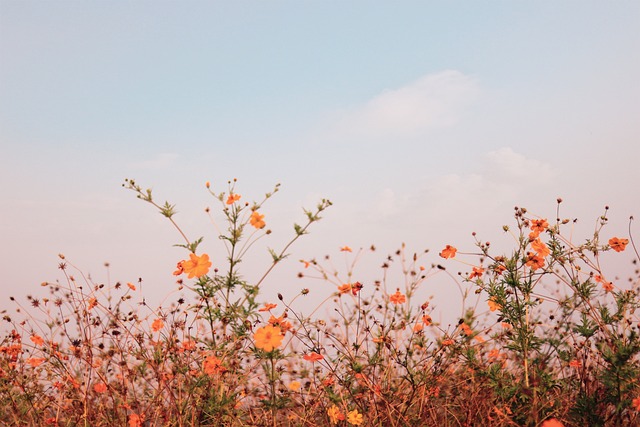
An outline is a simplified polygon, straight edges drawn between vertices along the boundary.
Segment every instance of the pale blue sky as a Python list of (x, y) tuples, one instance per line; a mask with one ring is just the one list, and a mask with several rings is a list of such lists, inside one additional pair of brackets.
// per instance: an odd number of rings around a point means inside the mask
[[(207, 250), (216, 255), (217, 240), (201, 210), (212, 203), (202, 185), (209, 179), (217, 190), (224, 190), (227, 179), (239, 178), (240, 192), (255, 200), (279, 181), (284, 189), (264, 212), (275, 232), (270, 245), (286, 241), (291, 221), (300, 220), (300, 208), (326, 196), (336, 204), (292, 258), (322, 256), (345, 244), (357, 247), (375, 243), (382, 251), (363, 262), (363, 266), (378, 266), (383, 256), (404, 241), (414, 250), (431, 249), (435, 253), (447, 242), (472, 249), (471, 231), (482, 232), (488, 239), (500, 239), (501, 224), (508, 222), (514, 205), (524, 205), (543, 216), (554, 217), (556, 197), (563, 196), (567, 216), (580, 217), (584, 238), (605, 204), (611, 205), (611, 233), (624, 234), (630, 214), (640, 218), (640, 147), (640, 3), (577, 1), (504, 2), (254, 1), (230, 2), (202, 1), (70, 2), (0, 1), (0, 167), (2, 299), (12, 293), (38, 292), (40, 282), (59, 278), (56, 255), (61, 252), (99, 281), (106, 281), (102, 262), (110, 261), (112, 280), (132, 281), (141, 275), (158, 296), (173, 288), (172, 266), (184, 254), (171, 246), (180, 237), (152, 211), (119, 186), (125, 177), (132, 177), (178, 205), (179, 219), (191, 236), (207, 235)], [(263, 294), (271, 300), (276, 286), (300, 287), (292, 259)]]

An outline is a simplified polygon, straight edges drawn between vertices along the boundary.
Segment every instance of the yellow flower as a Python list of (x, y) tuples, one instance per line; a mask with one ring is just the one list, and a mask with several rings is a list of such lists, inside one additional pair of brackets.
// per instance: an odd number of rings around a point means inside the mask
[(341, 294), (345, 294), (351, 291), (351, 285), (349, 284), (345, 284), (338, 286), (338, 293)]
[(265, 351), (269, 352), (281, 345), (284, 336), (279, 328), (271, 325), (266, 325), (266, 326), (259, 328), (254, 335), (255, 345), (256, 347)]
[(340, 420), (344, 420), (344, 416), (338, 407), (335, 404), (333, 405), (327, 409), (327, 414), (332, 424), (337, 424)]
[(495, 297), (491, 297), (488, 301), (488, 305), (491, 312), (498, 310), (502, 308), (501, 305), (496, 302)]
[(260, 214), (256, 211), (253, 211), (250, 218), (250, 224), (255, 227), (255, 228), (260, 229), (264, 228), (266, 224), (264, 220), (264, 215)]
[(299, 390), (301, 386), (301, 383), (298, 381), (292, 381), (289, 385), (289, 389), (295, 392)]
[(356, 425), (357, 426), (362, 424), (363, 422), (363, 415), (359, 413), (357, 409), (353, 409), (355, 410), (348, 412), (347, 417), (347, 422), (352, 425)]

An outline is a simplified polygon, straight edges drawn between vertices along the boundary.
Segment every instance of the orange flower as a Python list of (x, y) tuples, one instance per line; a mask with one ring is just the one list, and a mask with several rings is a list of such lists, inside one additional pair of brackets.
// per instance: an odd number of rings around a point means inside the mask
[(544, 258), (536, 254), (529, 252), (527, 254), (527, 258), (526, 265), (533, 269), (534, 270), (544, 267), (545, 263), (545, 262)]
[(636, 411), (640, 411), (640, 397), (637, 397), (632, 400), (632, 404)]
[(546, 219), (531, 219), (530, 229), (535, 232), (540, 233), (544, 232), (548, 227), (548, 223)]
[(390, 302), (391, 302), (397, 305), (397, 304), (401, 304), (406, 302), (406, 298), (404, 294), (400, 293), (399, 289), (397, 289), (396, 293), (392, 294), (389, 298)]
[(269, 324), (279, 327), (283, 333), (288, 331), (292, 328), (292, 324), (284, 319), (288, 316), (286, 316), (286, 313), (276, 318), (275, 316), (271, 315), (269, 320), (268, 321)]
[(414, 325), (413, 330), (416, 334), (424, 329), (424, 324), (420, 322), (419, 322)]
[(266, 224), (264, 220), (264, 215), (260, 214), (256, 211), (253, 211), (250, 218), (250, 224), (256, 228), (256, 229), (260, 229), (264, 228)]
[(27, 363), (33, 367), (35, 368), (36, 367), (42, 364), (46, 359), (44, 358), (30, 358), (26, 359), (26, 363)]
[(88, 305), (87, 309), (90, 311), (91, 310), (95, 307), (97, 306), (98, 302), (96, 298), (90, 298), (88, 301)]
[(216, 374), (225, 372), (226, 370), (222, 365), (221, 361), (213, 355), (208, 355), (203, 362), (203, 369), (206, 374), (212, 376)]
[(265, 303), (263, 307), (258, 310), (260, 312), (266, 312), (277, 307), (277, 304), (269, 303)]
[(467, 323), (462, 323), (460, 326), (461, 329), (465, 335), (469, 336), (473, 334), (473, 332), (469, 325), (465, 324)]
[(178, 263), (178, 269), (173, 275), (178, 275), (183, 273), (187, 273), (189, 279), (194, 277), (199, 278), (202, 276), (207, 274), (212, 264), (209, 260), (209, 256), (206, 254), (202, 254), (200, 257), (193, 253), (189, 253), (190, 259), (185, 261), (185, 260)]
[(621, 239), (617, 237), (612, 237), (608, 242), (610, 246), (613, 250), (617, 252), (621, 252), (625, 250), (626, 246), (629, 242), (629, 240), (623, 238)]
[(544, 257), (548, 256), (550, 254), (550, 250), (547, 245), (542, 242), (539, 238), (537, 238), (531, 242), (531, 246), (532, 248), (539, 256)]
[(94, 384), (93, 389), (95, 392), (99, 393), (103, 393), (107, 391), (107, 385), (101, 382), (99, 383)]
[(495, 360), (499, 359), (501, 355), (499, 350), (497, 349), (492, 349), (488, 354), (488, 358), (491, 360)]
[(181, 343), (181, 349), (179, 349), (183, 352), (186, 351), (190, 351), (194, 350), (196, 346), (196, 342), (193, 340), (187, 339)]
[(280, 329), (272, 325), (267, 325), (260, 328), (255, 332), (254, 337), (256, 347), (265, 351), (269, 352), (276, 348), (280, 346), (284, 337)]
[(449, 346), (455, 343), (454, 342), (452, 339), (446, 339), (442, 341), (442, 345), (445, 346)]
[(457, 250), (456, 248), (450, 245), (446, 245), (445, 247), (439, 254), (441, 257), (446, 259), (453, 258), (455, 257)]
[(34, 334), (30, 338), (31, 341), (38, 346), (39, 346), (43, 345), (44, 341), (42, 337), (39, 336)]
[(603, 282), (603, 288), (605, 292), (612, 292), (614, 288), (612, 282)]
[(500, 304), (499, 304), (495, 301), (495, 297), (491, 297), (488, 301), (488, 305), (491, 312), (492, 310), (492, 312), (502, 308)]
[(506, 267), (505, 266), (501, 264), (496, 264), (498, 265), (494, 265), (492, 268), (495, 274), (500, 275), (505, 271), (506, 271)]
[(352, 252), (352, 249), (348, 246), (343, 246), (340, 250), (340, 251), (345, 252)]
[(340, 421), (345, 419), (345, 416), (335, 404), (332, 405), (332, 406), (327, 409), (327, 414), (332, 424), (336, 424)]
[(176, 270), (172, 274), (177, 276), (180, 275), (184, 273), (183, 264), (186, 261), (179, 261), (176, 266)]
[(154, 332), (157, 332), (163, 328), (164, 324), (163, 320), (159, 318), (158, 318), (154, 320), (151, 327)]
[(422, 316), (422, 321), (424, 322), (425, 326), (427, 326), (431, 325), (432, 321), (432, 319), (429, 315), (426, 315)]
[(333, 377), (333, 376), (328, 375), (330, 376), (328, 376), (322, 380), (322, 385), (325, 387), (330, 387), (334, 385), (335, 381)]
[(324, 357), (320, 354), (316, 352), (312, 352), (303, 356), (303, 359), (308, 361), (313, 362), (319, 361), (324, 359)]
[(574, 359), (570, 361), (569, 366), (573, 368), (579, 368), (583, 365), (582, 364), (579, 360), (575, 359)]
[(355, 410), (348, 412), (347, 417), (347, 422), (352, 425), (356, 425), (357, 426), (362, 424), (363, 422), (363, 415), (359, 413), (357, 409), (353, 409)]
[(554, 418), (550, 418), (552, 419), (545, 420), (542, 424), (541, 427), (564, 427), (563, 423)]
[(468, 279), (471, 280), (477, 277), (481, 277), (484, 272), (484, 269), (480, 267), (474, 267), (473, 266), (472, 271), (469, 275)]
[(133, 413), (129, 415), (129, 422), (128, 420), (129, 427), (142, 427), (143, 425), (144, 417), (145, 416)]
[(341, 294), (345, 294), (351, 291), (351, 285), (349, 284), (345, 284), (338, 286), (338, 293)]
[(299, 390), (301, 386), (301, 383), (298, 381), (292, 381), (288, 386), (290, 390), (295, 392)]
[(137, 290), (136, 289), (136, 286), (129, 282), (128, 281), (127, 286), (133, 291)]
[(230, 193), (226, 202), (227, 205), (230, 205), (237, 201), (241, 198), (241, 195), (232, 193)]

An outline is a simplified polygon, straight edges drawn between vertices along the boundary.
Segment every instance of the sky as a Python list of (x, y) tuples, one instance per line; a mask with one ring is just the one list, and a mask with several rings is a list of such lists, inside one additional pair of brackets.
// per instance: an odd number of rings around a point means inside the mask
[[(606, 236), (628, 236), (629, 216), (640, 218), (640, 83), (640, 2), (626, 1), (451, 2), (441, 1), (240, 1), (0, 1), (0, 270), (0, 309), (12, 310), (8, 296), (41, 295), (40, 282), (61, 280), (59, 253), (98, 283), (133, 282), (142, 277), (146, 299), (155, 302), (176, 288), (173, 267), (187, 254), (173, 246), (181, 237), (166, 220), (120, 185), (129, 177), (177, 206), (176, 220), (190, 238), (205, 237), (202, 248), (211, 254), (215, 266), (224, 265), (224, 251), (204, 208), (211, 205), (216, 221), (222, 221), (216, 202), (203, 185), (209, 180), (214, 191), (227, 191), (227, 181), (237, 178), (237, 191), (246, 201), (259, 200), (279, 182), (282, 188), (262, 209), (271, 233), (243, 265), (247, 280), (256, 280), (270, 263), (266, 247), (281, 248), (292, 236), (292, 223), (304, 221), (303, 207), (311, 210), (321, 198), (331, 199), (333, 205), (264, 285), (262, 300), (274, 301), (277, 291), (292, 295), (304, 286), (321, 295), (330, 285), (295, 277), (302, 267), (298, 260), (331, 255), (342, 275), (361, 247), (377, 246), (376, 252), (363, 251), (353, 277), (368, 285), (382, 274), (378, 266), (404, 242), (408, 253), (429, 249), (424, 264), (441, 263), (437, 254), (447, 243), (473, 253), (472, 232), (505, 248), (512, 247), (501, 226), (513, 223), (513, 206), (526, 206), (535, 216), (556, 218), (556, 198), (562, 197), (561, 217), (579, 218), (573, 233), (578, 243), (591, 236), (598, 216), (609, 206)], [(424, 285), (443, 312), (457, 311), (456, 288), (444, 274)], [(628, 251), (612, 263), (622, 276), (634, 256)], [(388, 281), (402, 283), (399, 269)], [(464, 264), (453, 264), (450, 271), (469, 269)], [(339, 252), (344, 244), (354, 248), (354, 253)]]

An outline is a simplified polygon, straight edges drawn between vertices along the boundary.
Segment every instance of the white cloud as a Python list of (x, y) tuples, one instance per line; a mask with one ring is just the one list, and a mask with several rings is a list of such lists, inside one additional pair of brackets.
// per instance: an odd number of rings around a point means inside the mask
[(165, 169), (172, 165), (177, 158), (179, 157), (178, 154), (172, 153), (159, 153), (151, 158), (130, 164), (130, 168), (131, 167), (135, 169), (152, 170), (160, 170)]
[(478, 96), (480, 89), (475, 79), (455, 70), (448, 70), (426, 75), (403, 87), (387, 90), (376, 96), (363, 105), (344, 112), (338, 122), (337, 131), (344, 134), (370, 137), (409, 136), (418, 135), (429, 129), (452, 126), (458, 121), (465, 108), (471, 104)]
[(522, 181), (531, 182), (535, 181), (536, 185), (547, 184), (552, 180), (554, 174), (550, 165), (535, 159), (530, 159), (518, 153), (514, 152), (511, 148), (506, 147), (498, 150), (487, 153), (483, 173), (491, 182), (502, 182), (506, 180), (516, 181), (522, 183)]
[(526, 200), (531, 200), (533, 195), (542, 194), (551, 187), (555, 174), (553, 168), (548, 164), (535, 159), (528, 158), (521, 154), (517, 153), (510, 148), (506, 147), (485, 154), (477, 170), (467, 174), (451, 174), (443, 176), (426, 186), (426, 197), (444, 207), (460, 204), (491, 207), (502, 207), (506, 203), (515, 203), (522, 196), (526, 196)]
[[(514, 205), (522, 206), (533, 209), (554, 208), (557, 195), (555, 170), (548, 164), (537, 159), (529, 158), (507, 147), (487, 153), (480, 158), (477, 168), (467, 173), (453, 173), (435, 177), (411, 187), (395, 188), (386, 188), (373, 195), (371, 202), (359, 201), (357, 209), (343, 214), (350, 218), (346, 223), (351, 224), (362, 223), (368, 226), (362, 229), (363, 239), (371, 229), (379, 230), (382, 240), (402, 239), (408, 242), (417, 238), (423, 241), (424, 233), (428, 233), (429, 244), (441, 242), (455, 237), (465, 242), (471, 231), (481, 231), (482, 227), (488, 227), (490, 232), (510, 221)], [(361, 206), (373, 207), (363, 210)]]

